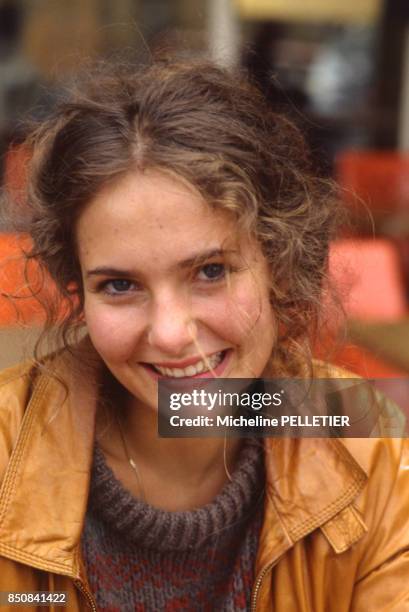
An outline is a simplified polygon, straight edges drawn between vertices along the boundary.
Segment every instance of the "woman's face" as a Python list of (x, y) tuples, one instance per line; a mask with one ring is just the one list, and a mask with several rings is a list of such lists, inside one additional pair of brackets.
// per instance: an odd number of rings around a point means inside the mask
[(269, 360), (275, 340), (275, 321), (269, 298), (269, 269), (258, 243), (239, 233), (235, 222), (227, 212), (212, 210), (194, 189), (183, 182), (155, 170), (142, 173), (130, 173), (102, 191), (86, 206), (78, 221), (76, 236), (84, 286), (85, 318), (93, 345), (117, 380), (135, 397), (152, 408), (157, 408), (157, 380), (161, 377), (195, 378), (216, 376), (220, 377), (249, 378), (260, 376)]

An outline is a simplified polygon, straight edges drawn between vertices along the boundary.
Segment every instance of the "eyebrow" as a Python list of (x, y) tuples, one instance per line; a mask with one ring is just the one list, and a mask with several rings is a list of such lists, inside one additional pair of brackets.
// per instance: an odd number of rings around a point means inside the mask
[[(217, 248), (195, 254), (188, 258), (177, 263), (175, 267), (184, 268), (188, 268), (194, 266), (198, 266), (212, 258), (219, 256), (224, 256), (227, 254), (237, 253), (237, 250), (233, 249), (225, 249)], [(135, 275), (135, 271), (106, 266), (101, 266), (89, 270), (86, 274), (87, 278), (93, 276), (115, 276), (123, 278), (131, 277)]]

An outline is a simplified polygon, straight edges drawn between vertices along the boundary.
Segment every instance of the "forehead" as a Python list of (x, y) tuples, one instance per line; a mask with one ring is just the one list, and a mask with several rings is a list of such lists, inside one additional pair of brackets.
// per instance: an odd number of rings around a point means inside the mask
[(151, 170), (143, 173), (130, 173), (104, 189), (85, 207), (77, 222), (76, 236), (80, 259), (107, 256), (122, 258), (134, 255), (145, 258), (149, 255), (153, 258), (182, 254), (191, 249), (225, 248), (240, 240), (236, 221), (226, 211), (216, 211), (210, 207), (193, 187), (178, 179), (160, 172)]

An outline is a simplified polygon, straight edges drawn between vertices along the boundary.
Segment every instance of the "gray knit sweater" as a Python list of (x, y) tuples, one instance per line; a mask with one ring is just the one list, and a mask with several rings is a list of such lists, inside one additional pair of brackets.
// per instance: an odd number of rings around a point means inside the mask
[(254, 567), (263, 508), (264, 471), (260, 440), (247, 440), (243, 446), (232, 479), (212, 502), (201, 508), (190, 511), (174, 512), (161, 510), (135, 498), (122, 486), (106, 463), (102, 451), (96, 446), (94, 457), (89, 503), (83, 535), (82, 546), (89, 582), (99, 609), (104, 612), (163, 611), (169, 612), (184, 610), (237, 612), (249, 610), (254, 574)]

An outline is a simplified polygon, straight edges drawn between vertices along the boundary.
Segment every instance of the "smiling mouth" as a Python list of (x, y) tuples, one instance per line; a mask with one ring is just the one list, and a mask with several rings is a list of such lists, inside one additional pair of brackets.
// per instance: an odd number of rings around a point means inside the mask
[(144, 364), (161, 376), (164, 376), (174, 378), (192, 377), (206, 372), (210, 372), (216, 368), (222, 362), (226, 355), (227, 349), (208, 356), (206, 360), (201, 360), (184, 368), (177, 368), (163, 367), (155, 364), (149, 363)]

